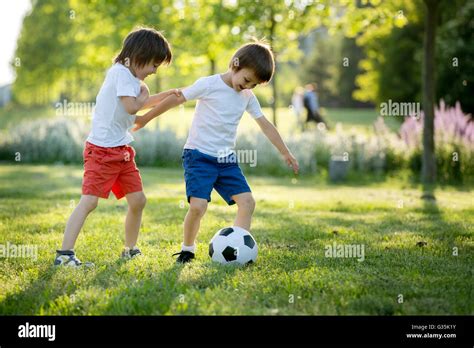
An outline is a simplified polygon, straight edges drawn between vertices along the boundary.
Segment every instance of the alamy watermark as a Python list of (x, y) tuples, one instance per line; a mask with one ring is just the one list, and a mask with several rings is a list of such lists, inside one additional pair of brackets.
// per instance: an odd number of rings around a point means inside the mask
[(95, 106), (95, 102), (71, 102), (66, 99), (62, 99), (64, 101), (55, 103), (56, 116), (83, 116), (92, 117), (94, 110)]
[(246, 150), (242, 149), (240, 150), (234, 151), (228, 148), (226, 148), (218, 151), (218, 163), (232, 163), (249, 164), (250, 167), (256, 167), (257, 163), (257, 150), (250, 150), (246, 149)]
[(382, 102), (380, 105), (380, 114), (383, 116), (408, 116), (418, 118), (421, 116), (421, 108), (420, 103), (416, 102), (395, 102), (390, 99), (389, 98), (388, 102)]
[(357, 258), (357, 261), (361, 262), (365, 260), (365, 244), (338, 244), (335, 242), (331, 245), (325, 245), (325, 257), (334, 258)]
[(31, 324), (27, 321), (25, 324), (18, 327), (18, 338), (46, 338), (50, 341), (55, 341), (56, 333), (56, 328), (54, 324), (48, 325), (41, 325)]
[(30, 258), (36, 261), (38, 257), (38, 245), (28, 245), (20, 244), (18, 245), (8, 242), (5, 244), (0, 244), (0, 258)]

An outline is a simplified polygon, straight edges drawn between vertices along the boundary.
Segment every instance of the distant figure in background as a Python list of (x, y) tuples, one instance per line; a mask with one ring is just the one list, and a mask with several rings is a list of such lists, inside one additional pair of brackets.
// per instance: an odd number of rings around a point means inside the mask
[(305, 89), (299, 86), (295, 88), (291, 101), (292, 109), (295, 115), (297, 128), (301, 128), (302, 131), (304, 131), (304, 126), (303, 113), (304, 105), (303, 101), (304, 93)]
[(319, 104), (317, 91), (317, 87), (316, 83), (314, 83), (305, 85), (305, 91), (303, 99), (303, 104), (307, 111), (307, 115), (306, 124), (312, 121), (318, 123), (324, 123), (328, 130), (328, 124), (325, 122), (320, 114), (319, 109), (320, 109)]

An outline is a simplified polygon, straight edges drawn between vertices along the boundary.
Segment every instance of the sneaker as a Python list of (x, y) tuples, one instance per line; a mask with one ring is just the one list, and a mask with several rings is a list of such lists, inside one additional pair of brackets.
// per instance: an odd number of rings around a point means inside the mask
[(76, 268), (84, 266), (87, 267), (92, 267), (95, 265), (94, 264), (90, 262), (82, 263), (76, 256), (74, 251), (72, 250), (57, 250), (56, 253), (56, 257), (54, 263), (55, 266), (59, 266), (72, 267)]
[(195, 257), (194, 253), (193, 253), (189, 251), (181, 251), (172, 255), (173, 256), (179, 255), (179, 256), (176, 261), (176, 263), (186, 263), (192, 261)]
[(140, 249), (135, 246), (132, 248), (125, 247), (123, 251), (122, 250), (121, 258), (126, 259), (132, 259), (138, 256), (142, 255)]

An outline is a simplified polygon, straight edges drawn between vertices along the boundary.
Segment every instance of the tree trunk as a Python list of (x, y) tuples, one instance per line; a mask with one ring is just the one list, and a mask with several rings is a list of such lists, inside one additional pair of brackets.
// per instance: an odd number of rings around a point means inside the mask
[(210, 59), (210, 75), (212, 75), (216, 74), (216, 60), (211, 58)]
[(437, 21), (437, 9), (438, 5), (437, 0), (424, 0), (426, 8), (424, 44), (423, 73), (422, 77), (423, 81), (423, 106), (424, 114), (423, 137), (422, 177), (423, 184), (434, 184), (436, 180), (436, 166), (434, 136), (434, 115), (435, 93), (435, 40)]
[(270, 38), (270, 45), (274, 51), (275, 67), (275, 73), (274, 73), (271, 81), (272, 91), (272, 99), (273, 97), (272, 106), (272, 111), (273, 123), (276, 128), (277, 124), (277, 101), (278, 97), (276, 79), (277, 71), (277, 67), (276, 63), (277, 59), (276, 55), (277, 55), (274, 49), (275, 34), (276, 26), (276, 20), (275, 22), (273, 11), (272, 11), (271, 15)]

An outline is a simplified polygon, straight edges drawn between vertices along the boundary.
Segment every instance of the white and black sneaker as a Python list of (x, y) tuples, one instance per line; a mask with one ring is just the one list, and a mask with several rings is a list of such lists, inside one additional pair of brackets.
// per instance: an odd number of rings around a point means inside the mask
[(142, 254), (139, 248), (135, 246), (131, 248), (127, 247), (126, 246), (122, 252), (121, 257), (123, 259), (129, 260), (127, 259), (132, 259), (141, 255), (143, 255)]
[(61, 266), (78, 268), (79, 267), (92, 267), (95, 265), (94, 264), (90, 262), (82, 263), (76, 256), (74, 250), (57, 250), (56, 253), (56, 257), (54, 263), (55, 266)]

